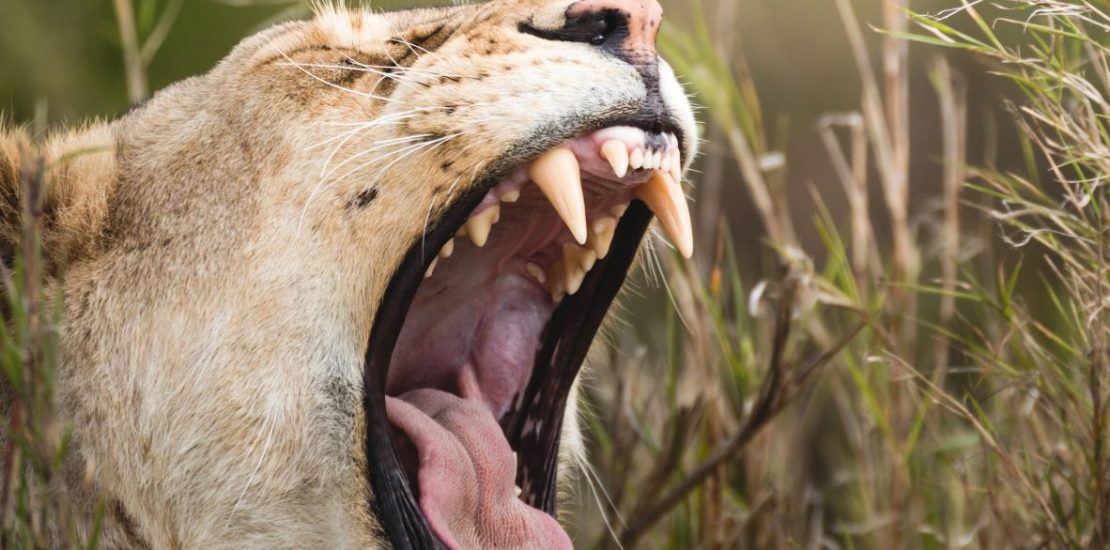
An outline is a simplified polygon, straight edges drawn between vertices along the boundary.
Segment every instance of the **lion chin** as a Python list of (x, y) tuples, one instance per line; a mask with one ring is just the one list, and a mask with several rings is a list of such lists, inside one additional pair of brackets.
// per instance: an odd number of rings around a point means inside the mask
[(101, 548), (571, 548), (572, 542), (556, 519), (561, 467), (581, 446), (574, 408), (576, 380), (591, 343), (628, 274), (653, 217), (683, 256), (693, 252), (690, 218), (681, 181), (696, 152), (697, 130), (688, 100), (654, 46), (663, 11), (655, 0), (493, 0), (488, 3), (382, 13), (322, 7), (314, 20), (280, 25), (247, 39), (210, 73), (175, 84), (117, 120), (64, 133), (38, 145), (14, 128), (0, 137), (0, 250), (10, 262), (19, 239), (21, 173), (45, 165), (48, 183), (43, 236), (49, 293), (63, 305), (57, 406), (74, 433), (64, 483), (80, 514), (75, 529), (85, 537), (100, 525)]

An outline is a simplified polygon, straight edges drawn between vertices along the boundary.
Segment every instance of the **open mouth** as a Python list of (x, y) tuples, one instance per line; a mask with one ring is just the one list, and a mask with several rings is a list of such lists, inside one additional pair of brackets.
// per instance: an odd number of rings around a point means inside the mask
[(396, 548), (571, 548), (570, 540), (554, 518), (559, 444), (568, 395), (595, 334), (628, 273), (653, 212), (680, 252), (689, 257), (692, 249), (691, 223), (681, 186), (681, 133), (649, 132), (633, 126), (612, 126), (565, 142), (537, 156), (450, 208), (412, 248), (393, 278), (376, 316), (367, 355), (364, 395), (367, 424), (366, 452), (375, 509), (385, 530)]

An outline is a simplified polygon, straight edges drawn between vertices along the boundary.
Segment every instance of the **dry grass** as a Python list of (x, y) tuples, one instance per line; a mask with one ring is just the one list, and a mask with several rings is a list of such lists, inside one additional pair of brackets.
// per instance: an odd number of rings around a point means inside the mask
[[(935, 16), (912, 15), (894, 0), (882, 2), (885, 33), (878, 62), (867, 54), (865, 33), (847, 0), (837, 0), (841, 21), (854, 54), (862, 91), (859, 112), (827, 114), (816, 128), (835, 170), (811, 192), (819, 209), (813, 219), (823, 237), (824, 265), (812, 268), (793, 235), (799, 222), (762, 158), (774, 157), (742, 59), (723, 61), (705, 26), (667, 36), (664, 49), (706, 105), (711, 135), (723, 136), (784, 270), (751, 287), (743, 285), (731, 242), (699, 242), (700, 253), (713, 259), (702, 272), (670, 256), (664, 262), (677, 311), (661, 326), (616, 337), (607, 361), (590, 385), (596, 463), (582, 494), (600, 493), (607, 522), (576, 518), (599, 546), (735, 548), (1110, 548), (1110, 467), (1107, 411), (1110, 328), (1106, 173), (1110, 173), (1110, 50), (1104, 47), (1110, 24), (1105, 6), (1049, 0), (1005, 0), (989, 20), (972, 1)], [(1014, 125), (1024, 141), (1028, 168), (1018, 174), (967, 166), (968, 111), (965, 86), (938, 46), (971, 51), (994, 72), (1016, 84), (1011, 101)], [(939, 107), (943, 173), (935, 202), (910, 200), (907, 44), (915, 40), (933, 57), (930, 78)], [(829, 364), (767, 407), (767, 392), (798, 367), (780, 367), (784, 355), (792, 365), (811, 355)], [(736, 182), (713, 182), (695, 195), (700, 203), (719, 201), (718, 190)], [(824, 206), (838, 185), (849, 208), (835, 216)], [(995, 234), (981, 236), (975, 217), (990, 217)], [(999, 38), (996, 27), (1019, 29), (1017, 44)], [(869, 201), (873, 184), (882, 196), (881, 213)]]

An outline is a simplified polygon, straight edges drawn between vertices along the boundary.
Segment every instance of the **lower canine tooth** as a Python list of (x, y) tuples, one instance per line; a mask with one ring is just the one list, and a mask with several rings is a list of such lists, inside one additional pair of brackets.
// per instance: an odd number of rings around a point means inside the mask
[(559, 302), (564, 298), (566, 294), (564, 278), (562, 271), (562, 261), (556, 261), (551, 267), (547, 278), (550, 282), (550, 291), (553, 302)]
[(568, 295), (573, 295), (580, 289), (586, 274), (578, 265), (572, 264), (567, 264), (566, 268), (567, 272), (566, 285), (566, 291)]
[(470, 219), (466, 224), (466, 232), (474, 244), (479, 247), (483, 247), (486, 244), (493, 225), (499, 221), (500, 217), (500, 205), (494, 205)]
[(587, 244), (594, 250), (599, 259), (604, 259), (607, 255), (610, 249), (612, 241), (614, 237), (617, 224), (617, 220), (612, 218), (604, 218), (595, 222), (593, 229)]
[(563, 250), (563, 257), (566, 267), (568, 275), (568, 280), (572, 269), (588, 271), (596, 264), (597, 258), (597, 253), (591, 248), (584, 248), (569, 243), (564, 245)]
[(685, 258), (691, 258), (693, 251), (693, 241), (692, 226), (688, 206), (684, 195), (680, 187), (669, 175), (656, 170), (649, 181), (636, 189), (636, 194), (654, 213), (678, 250)]

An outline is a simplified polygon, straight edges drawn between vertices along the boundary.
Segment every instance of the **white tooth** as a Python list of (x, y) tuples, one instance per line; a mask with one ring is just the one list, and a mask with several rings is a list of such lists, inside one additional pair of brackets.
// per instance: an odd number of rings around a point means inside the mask
[(484, 247), (487, 242), (493, 225), (499, 221), (500, 217), (500, 205), (494, 205), (471, 218), (466, 224), (466, 232), (474, 244), (479, 247)]
[(568, 227), (577, 242), (584, 243), (588, 234), (579, 163), (573, 152), (568, 149), (556, 149), (544, 154), (529, 167), (529, 176), (540, 188)]
[(597, 258), (597, 253), (591, 248), (584, 248), (570, 243), (566, 243), (563, 248), (563, 258), (566, 265), (567, 273), (571, 273), (572, 268), (583, 270), (587, 272), (596, 264)]
[(661, 169), (663, 162), (663, 150), (657, 150), (654, 155), (653, 164), (656, 169)]
[(673, 161), (673, 156), (670, 151), (666, 151), (663, 155), (661, 160), (660, 169), (670, 174), (671, 170)]
[(579, 266), (573, 263), (568, 263), (566, 267), (566, 291), (568, 295), (573, 295), (580, 289), (586, 274)]
[(638, 148), (633, 150), (630, 159), (630, 167), (633, 169), (640, 169), (644, 167), (644, 162), (645, 160), (644, 151)]
[(514, 486), (514, 490), (515, 494), (516, 497), (520, 497), (522, 493), (522, 489), (518, 486)]
[(614, 206), (610, 209), (611, 213), (618, 218), (621, 218), (627, 210), (629, 204), (619, 204)]
[(654, 163), (654, 151), (650, 149), (645, 150), (644, 156), (643, 169), (650, 170), (655, 168)]
[(443, 246), (439, 252), (438, 257), (441, 258), (449, 258), (453, 254), (454, 248), (454, 239), (451, 239)]
[(619, 178), (623, 178), (627, 173), (629, 166), (629, 158), (628, 151), (623, 142), (616, 140), (610, 140), (603, 145), (601, 149), (601, 154), (610, 164), (615, 174)]
[(598, 259), (604, 259), (607, 255), (609, 251), (614, 237), (617, 224), (617, 220), (613, 218), (604, 218), (595, 222), (592, 232), (588, 241), (588, 246), (595, 251)]
[(433, 274), (435, 270), (438, 263), (439, 258), (437, 256), (431, 263), (427, 269), (425, 275), (425, 279), (430, 278)]
[(519, 200), (521, 195), (520, 191), (514, 190), (508, 192), (501, 196), (500, 201), (508, 203), (514, 203)]
[(537, 265), (529, 262), (526, 266), (526, 271), (541, 284), (545, 284), (547, 279), (545, 274), (541, 267)]
[(559, 303), (566, 295), (563, 267), (563, 262), (557, 259), (551, 266), (549, 270), (547, 280), (550, 281), (549, 286), (553, 303)]
[(681, 182), (682, 176), (682, 169), (681, 154), (676, 148), (672, 154), (672, 160), (670, 173), (673, 179), (677, 182)]
[(685, 258), (691, 258), (693, 250), (693, 239), (692, 226), (688, 206), (681, 188), (669, 175), (656, 170), (649, 181), (636, 189), (636, 195), (645, 202), (658, 218), (678, 250)]

